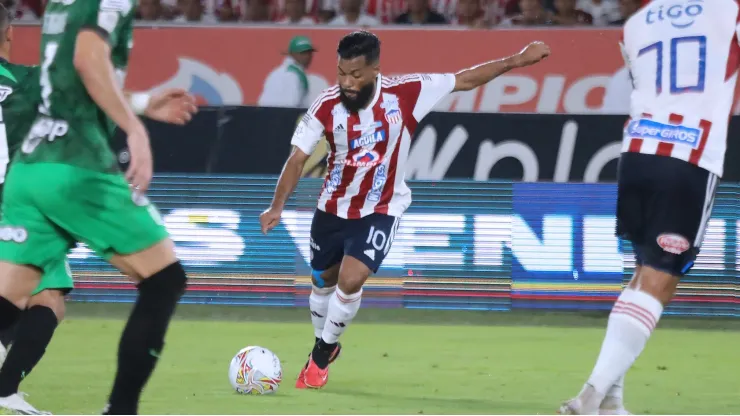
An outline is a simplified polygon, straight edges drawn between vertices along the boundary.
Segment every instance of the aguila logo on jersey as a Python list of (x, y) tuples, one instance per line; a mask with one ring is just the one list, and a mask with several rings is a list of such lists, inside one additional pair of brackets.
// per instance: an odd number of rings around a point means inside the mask
[(676, 234), (665, 233), (661, 234), (657, 237), (657, 242), (660, 247), (665, 251), (672, 254), (679, 255), (689, 250), (690, 246), (688, 240), (684, 237), (680, 235)]
[(359, 147), (364, 147), (372, 145), (386, 140), (386, 135), (384, 130), (380, 130), (370, 134), (365, 135), (357, 139), (351, 141), (350, 145), (351, 149), (355, 149)]
[(659, 5), (657, 8), (648, 10), (646, 16), (646, 24), (650, 25), (656, 23), (668, 20), (673, 27), (680, 29), (684, 29), (693, 25), (696, 17), (702, 14), (703, 10), (702, 4), (704, 0), (689, 0), (680, 4), (676, 4), (669, 6)]
[(0, 103), (2, 102), (9, 96), (13, 93), (13, 88), (6, 86), (0, 86)]
[(358, 167), (371, 167), (376, 165), (380, 163), (380, 156), (377, 152), (367, 149), (363, 149), (356, 153), (350, 157), (352, 158), (347, 161), (348, 165)]

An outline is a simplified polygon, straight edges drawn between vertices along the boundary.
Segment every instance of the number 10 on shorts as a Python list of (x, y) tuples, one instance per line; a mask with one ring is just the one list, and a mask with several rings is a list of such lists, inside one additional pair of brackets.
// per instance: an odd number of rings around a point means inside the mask
[(385, 231), (378, 229), (373, 225), (370, 228), (366, 241), (367, 244), (371, 244), (375, 250), (383, 252), (383, 254), (387, 254), (392, 244), (396, 228), (395, 225), (391, 230), (391, 234), (389, 238)]

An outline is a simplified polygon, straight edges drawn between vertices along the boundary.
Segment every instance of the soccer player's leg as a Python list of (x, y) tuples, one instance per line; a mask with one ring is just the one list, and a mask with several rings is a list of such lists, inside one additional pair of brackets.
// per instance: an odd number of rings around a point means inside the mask
[[(711, 212), (714, 192), (717, 182), (715, 177), (702, 169), (675, 159), (654, 157), (644, 160), (644, 155), (637, 155), (637, 160), (643, 157), (643, 162), (650, 162), (652, 176), (643, 176), (642, 193), (640, 209), (643, 213), (636, 221), (630, 220), (618, 206), (618, 218), (621, 228), (621, 236), (632, 240), (638, 257), (642, 264), (627, 288), (620, 295), (610, 315), (603, 345), (592, 374), (577, 397), (564, 405), (560, 412), (574, 414), (594, 414), (604, 407), (607, 395), (626, 373), (643, 350), (662, 314), (664, 308), (673, 298), (680, 278), (691, 269), (698, 253)], [(639, 225), (640, 229), (632, 226), (623, 227), (626, 222)], [(619, 199), (624, 197), (624, 191), (620, 191)]]
[(21, 382), (29, 374), (42, 358), (59, 322), (63, 319), (65, 311), (64, 295), (73, 289), (73, 282), (66, 258), (63, 256), (50, 263), (28, 302), (27, 308), (22, 312), (17, 325), (16, 335), (13, 341), (14, 348), (10, 349), (5, 362), (0, 371), (0, 397), (6, 397), (17, 393)]
[[(37, 191), (54, 178), (44, 178), (26, 174), (26, 165), (16, 164), (10, 170), (4, 190), (3, 219), (0, 229), (0, 330), (9, 328), (22, 315), (20, 311), (29, 306), (29, 299), (39, 284), (47, 283), (41, 275), (53, 276), (58, 265), (58, 259), (63, 259), (72, 241), (70, 236), (50, 222), (39, 209), (36, 198), (47, 193)], [(28, 404), (23, 397), (17, 394), (17, 384), (12, 381), (13, 367), (6, 364), (0, 372), (0, 392), (0, 407), (13, 411), (30, 414), (41, 413)], [(21, 347), (11, 349), (11, 355), (20, 353)], [(19, 328), (25, 324), (20, 321)], [(16, 361), (12, 356), (7, 359)]]
[[(314, 332), (313, 347), (319, 342), (324, 329), (327, 318), (329, 303), (337, 285), (340, 265), (344, 254), (344, 238), (349, 221), (316, 209), (312, 222), (310, 234), (311, 265), (312, 271), (312, 289), (309, 298), (309, 305)], [(309, 358), (302, 368), (296, 380), (296, 388), (302, 389), (307, 387), (304, 380), (306, 370), (309, 365), (311, 353)], [(337, 353), (333, 355), (332, 360), (338, 358), (341, 346), (337, 345)]]
[(330, 299), (327, 315), (327, 321), (320, 339), (314, 348), (304, 379), (307, 386), (313, 388), (321, 388), (327, 383), (329, 364), (339, 351), (339, 339), (351, 323), (360, 308), (363, 286), (371, 273), (376, 273), (389, 251), (399, 223), (399, 218), (380, 214), (372, 214), (361, 219), (351, 220), (345, 242), (345, 254), (340, 267), (337, 287)]
[(52, 197), (46, 199), (45, 214), (61, 228), (74, 235), (77, 240), (84, 242), (93, 250), (130, 275), (138, 276), (142, 280), (137, 286), (139, 295), (121, 337), (118, 354), (118, 367), (106, 414), (135, 414), (138, 410), (138, 404), (141, 393), (152, 372), (163, 349), (166, 331), (177, 304), (186, 287), (186, 275), (175, 254), (174, 244), (169, 237), (157, 210), (145, 197), (132, 192), (123, 175), (101, 173), (66, 165), (47, 164), (39, 168), (48, 176), (64, 177), (66, 184), (59, 198), (69, 195), (62, 205)]

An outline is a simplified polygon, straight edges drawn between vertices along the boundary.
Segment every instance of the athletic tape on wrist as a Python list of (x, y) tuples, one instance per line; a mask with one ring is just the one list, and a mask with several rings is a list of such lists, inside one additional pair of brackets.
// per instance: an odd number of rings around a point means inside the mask
[(134, 112), (138, 115), (142, 115), (145, 111), (149, 104), (152, 95), (145, 93), (136, 93), (130, 95), (130, 99), (129, 101), (132, 108)]

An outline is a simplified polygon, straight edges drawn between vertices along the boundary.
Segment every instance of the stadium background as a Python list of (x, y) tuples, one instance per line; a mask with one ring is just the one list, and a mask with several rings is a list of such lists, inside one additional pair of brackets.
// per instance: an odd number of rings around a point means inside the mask
[[(376, 29), (383, 42), (382, 63), (385, 74), (452, 71), (513, 53), (529, 41), (543, 39), (552, 46), (553, 56), (541, 65), (512, 72), (471, 93), (454, 94), (419, 126), (408, 172), (415, 201), (403, 220), (392, 250), (379, 274), (369, 281), (364, 307), (496, 310), (531, 309), (607, 310), (630, 275), (629, 249), (613, 237), (616, 188), (613, 182), (625, 111), (624, 99), (615, 98), (622, 64), (617, 44), (620, 28), (540, 28), (481, 30), (397, 27)], [(335, 42), (349, 29), (181, 25), (160, 24), (137, 28), (127, 87), (141, 91), (181, 85), (197, 95), (204, 106), (192, 124), (182, 129), (147, 121), (154, 141), (157, 176), (149, 196), (159, 207), (193, 279), (184, 303), (273, 306), (306, 306), (310, 285), (308, 263), (308, 233), (322, 174), (321, 154), (317, 154), (284, 214), (282, 224), (268, 237), (259, 233), (258, 214), (269, 204), (276, 178), (289, 149), (290, 132), (304, 110), (257, 106), (265, 76), (280, 63), (289, 40), (296, 35), (308, 35), (318, 50), (309, 73), (316, 85), (333, 82)], [(667, 313), (685, 315), (740, 316), (738, 293), (740, 207), (738, 203), (740, 168), (729, 163), (724, 184), (720, 188), (704, 249), (690, 277), (682, 281), (677, 299)], [(72, 301), (127, 302), (135, 298), (135, 289), (82, 245), (69, 258), (78, 283)], [(24, 64), (38, 62), (38, 25), (19, 26), (13, 59)], [(736, 160), (739, 151), (732, 141), (727, 160)], [(123, 140), (119, 138), (121, 162), (127, 161)], [(740, 120), (733, 119), (731, 131), (738, 132)]]

